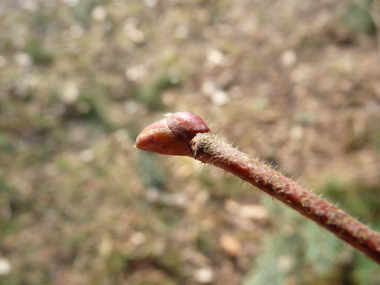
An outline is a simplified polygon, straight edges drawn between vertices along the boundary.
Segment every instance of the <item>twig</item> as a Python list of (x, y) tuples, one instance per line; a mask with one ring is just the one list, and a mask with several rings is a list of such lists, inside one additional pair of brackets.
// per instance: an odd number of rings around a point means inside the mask
[(287, 205), (331, 232), (357, 249), (379, 264), (380, 264), (380, 235), (367, 227), (346, 213), (315, 194), (309, 191), (265, 164), (237, 150), (219, 139), (216, 135), (212, 134), (206, 124), (196, 115), (186, 112), (169, 114), (168, 118), (159, 121), (151, 125), (142, 131), (136, 141), (136, 147), (143, 150), (164, 154), (189, 156), (204, 163), (215, 165), (235, 175), (248, 182)]

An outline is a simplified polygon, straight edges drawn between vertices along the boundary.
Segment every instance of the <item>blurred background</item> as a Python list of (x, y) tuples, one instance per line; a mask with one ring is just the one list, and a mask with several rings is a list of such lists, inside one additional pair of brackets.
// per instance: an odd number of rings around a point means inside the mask
[(1, 0), (0, 9), (0, 284), (275, 284), (295, 285), (300, 284), (380, 284), (379, 266), (323, 229), (249, 185), (232, 176), (188, 158), (157, 155), (133, 149), (134, 141), (141, 130), (169, 112), (189, 111), (206, 119), (212, 131), (242, 150), (278, 166), (281, 171), (338, 206), (374, 229), (380, 230), (380, 71), (379, 51), (380, 37), (380, 5), (378, 1), (288, 0), (261, 1), (257, 0), (222, 1), (188, 0)]

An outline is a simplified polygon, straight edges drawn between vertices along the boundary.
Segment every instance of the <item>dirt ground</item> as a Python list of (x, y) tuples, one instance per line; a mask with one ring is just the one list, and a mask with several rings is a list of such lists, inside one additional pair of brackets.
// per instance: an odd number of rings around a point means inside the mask
[(339, 284), (343, 285), (380, 284), (379, 267), (363, 255), (306, 219), (236, 178), (188, 158), (150, 154), (133, 148), (135, 139), (141, 130), (169, 112), (189, 111), (206, 119), (212, 131), (242, 150), (279, 167), (281, 171), (340, 207), (372, 228), (380, 231), (380, 5), (379, 1), (285, 0), (267, 1), (143, 0), (2, 0), (0, 4), (0, 203), (0, 284), (13, 284), (262, 284), (287, 285)]

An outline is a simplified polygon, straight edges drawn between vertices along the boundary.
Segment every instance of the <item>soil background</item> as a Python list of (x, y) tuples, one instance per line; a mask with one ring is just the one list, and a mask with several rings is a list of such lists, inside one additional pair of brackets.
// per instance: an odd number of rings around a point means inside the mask
[(379, 49), (380, 37), (380, 5), (378, 1), (286, 0), (207, 1), (203, 0), (1, 0), (0, 8), (0, 284), (15, 284), (300, 284), (380, 284), (379, 266), (323, 229), (238, 179), (188, 158), (156, 155), (132, 148), (140, 131), (169, 112), (189, 111), (205, 119), (213, 132), (240, 149), (270, 163), (286, 174), (375, 229), (380, 230), (380, 71)]

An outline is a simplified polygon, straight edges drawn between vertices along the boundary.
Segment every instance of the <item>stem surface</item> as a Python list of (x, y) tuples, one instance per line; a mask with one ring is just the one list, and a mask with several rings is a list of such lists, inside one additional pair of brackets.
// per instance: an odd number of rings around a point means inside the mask
[(253, 185), (292, 208), (331, 232), (339, 238), (345, 241), (362, 252), (380, 265), (380, 235), (367, 227), (346, 213), (315, 194), (307, 190), (292, 180), (286, 177), (265, 164), (241, 152), (220, 140), (218, 137), (211, 133), (198, 133), (190, 143), (194, 154), (194, 158), (204, 163), (211, 164), (227, 171), (237, 176)]
[(167, 114), (167, 118), (156, 122), (144, 129), (137, 138), (135, 146), (140, 149), (162, 154), (190, 156), (204, 163), (214, 165), (227, 171), (237, 176), (253, 185), (292, 208), (331, 232), (357, 249), (379, 264), (380, 264), (380, 235), (367, 227), (346, 213), (315, 194), (307, 190), (292, 180), (286, 177), (265, 164), (239, 151), (212, 134), (207, 126), (201, 118), (189, 112), (179, 112), (172, 114)]

